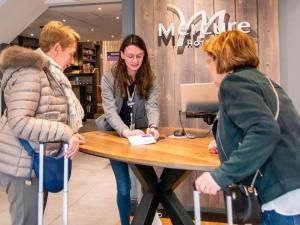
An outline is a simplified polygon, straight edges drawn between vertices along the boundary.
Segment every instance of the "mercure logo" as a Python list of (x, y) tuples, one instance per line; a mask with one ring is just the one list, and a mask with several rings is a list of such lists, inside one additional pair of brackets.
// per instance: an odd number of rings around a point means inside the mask
[[(202, 10), (197, 12), (187, 21), (180, 9), (173, 5), (167, 4), (167, 9), (175, 14), (179, 18), (180, 24), (177, 29), (178, 37), (177, 44), (178, 50), (182, 49), (186, 46), (191, 47), (199, 47), (205, 38), (209, 35), (217, 35), (224, 31), (236, 29), (246, 33), (250, 33), (250, 23), (245, 21), (239, 22), (228, 22), (230, 16), (227, 14), (225, 9), (218, 11), (210, 18), (208, 18), (206, 12)], [(171, 34), (171, 38), (175, 38), (175, 23), (173, 22), (166, 28), (163, 23), (158, 23), (158, 34), (159, 38), (163, 38), (165, 40), (169, 40)]]

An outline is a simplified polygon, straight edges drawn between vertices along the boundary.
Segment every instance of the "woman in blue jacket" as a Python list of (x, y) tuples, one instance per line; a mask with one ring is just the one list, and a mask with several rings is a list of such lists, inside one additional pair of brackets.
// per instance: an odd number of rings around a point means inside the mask
[(300, 118), (291, 100), (280, 86), (269, 79), (257, 69), (259, 61), (256, 51), (255, 41), (245, 33), (238, 31), (228, 31), (221, 34), (204, 43), (203, 50), (208, 54), (208, 70), (214, 81), (219, 88), (219, 109), (218, 122), (214, 124), (215, 130), (215, 137), (221, 162), (221, 166), (209, 173), (203, 173), (196, 181), (196, 189), (202, 193), (215, 194), (221, 189), (233, 183), (240, 183), (249, 184), (258, 168), (259, 172), (255, 184), (262, 206), (264, 218), (264, 225), (287, 225), (300, 224), (300, 138)]
[[(127, 138), (130, 136), (144, 134), (141, 128), (148, 128), (147, 132), (153, 135), (156, 139), (160, 136), (157, 128), (159, 121), (159, 108), (157, 99), (158, 97), (159, 87), (156, 78), (153, 73), (150, 66), (148, 55), (145, 43), (139, 36), (133, 34), (126, 37), (121, 44), (120, 51), (121, 56), (109, 74), (103, 76), (101, 81), (102, 101), (104, 112), (102, 116), (98, 118), (96, 122), (98, 127), (103, 130), (115, 130), (121, 136)], [(128, 164), (120, 161), (111, 160), (111, 165), (116, 178), (117, 188), (117, 202), (122, 225), (129, 225), (130, 211), (130, 191), (131, 187), (128, 168)]]

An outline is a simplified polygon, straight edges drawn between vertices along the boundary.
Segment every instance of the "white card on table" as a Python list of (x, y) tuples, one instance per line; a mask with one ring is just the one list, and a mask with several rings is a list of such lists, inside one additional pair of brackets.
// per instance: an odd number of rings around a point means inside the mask
[(132, 144), (130, 145), (138, 145), (151, 144), (156, 142), (156, 141), (152, 135), (150, 134), (146, 134), (142, 135), (130, 136), (128, 138), (130, 143)]

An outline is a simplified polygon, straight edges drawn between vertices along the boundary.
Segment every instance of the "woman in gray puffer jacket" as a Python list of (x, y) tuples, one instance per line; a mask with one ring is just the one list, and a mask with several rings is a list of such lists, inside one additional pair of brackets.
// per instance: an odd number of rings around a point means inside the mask
[[(1, 89), (4, 94), (4, 98), (7, 108), (1, 118), (0, 125), (0, 185), (4, 187), (7, 193), (10, 204), (10, 211), (13, 225), (25, 225), (37, 223), (38, 180), (34, 177), (30, 186), (25, 183), (31, 164), (31, 158), (21, 145), (18, 138), (28, 140), (32, 147), (37, 151), (39, 142), (69, 142), (69, 147), (67, 154), (71, 159), (79, 149), (79, 144), (84, 143), (84, 138), (77, 133), (80, 126), (83, 114), (80, 104), (73, 93), (69, 82), (62, 72), (68, 64), (73, 63), (73, 55), (76, 50), (77, 41), (79, 37), (77, 33), (70, 28), (65, 26), (59, 22), (50, 22), (43, 29), (40, 38), (40, 44), (41, 48), (35, 51), (15, 46), (5, 49), (0, 56), (0, 68), (3, 73), (1, 84)], [(46, 155), (54, 155), (60, 147), (60, 143), (54, 143), (50, 144), (46, 144)]]

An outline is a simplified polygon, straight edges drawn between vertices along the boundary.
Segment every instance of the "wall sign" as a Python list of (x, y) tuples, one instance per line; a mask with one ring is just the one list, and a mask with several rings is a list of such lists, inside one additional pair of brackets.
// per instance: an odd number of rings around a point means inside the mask
[(118, 61), (120, 56), (120, 53), (118, 52), (107, 52), (107, 61)]
[(176, 30), (174, 22), (170, 23), (168, 27), (165, 27), (163, 23), (158, 23), (158, 37), (168, 41), (171, 38), (175, 39), (175, 30), (178, 34), (177, 46), (179, 51), (181, 49), (183, 50), (185, 46), (192, 47), (199, 47), (203, 41), (207, 36), (220, 34), (222, 32), (230, 30), (237, 29), (245, 33), (250, 33), (250, 23), (246, 21), (238, 22), (229, 22), (229, 14), (227, 14), (225, 9), (218, 11), (210, 18), (208, 18), (206, 12), (202, 10), (197, 12), (187, 21), (180, 9), (173, 5), (168, 4), (166, 9), (177, 15), (180, 21), (180, 24)]

